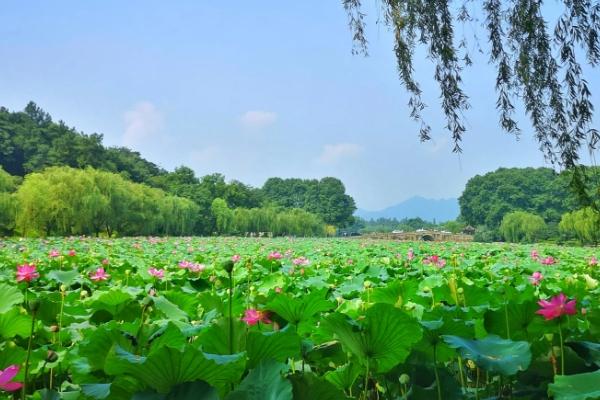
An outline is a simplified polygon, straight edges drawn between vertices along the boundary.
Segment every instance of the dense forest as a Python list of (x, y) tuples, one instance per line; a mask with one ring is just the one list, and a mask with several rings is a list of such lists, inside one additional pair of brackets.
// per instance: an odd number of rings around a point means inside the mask
[[(170, 172), (143, 158), (139, 153), (123, 147), (105, 147), (101, 133), (86, 134), (68, 126), (62, 121), (54, 122), (51, 116), (31, 101), (22, 112), (12, 112), (5, 108), (0, 108), (0, 225), (0, 233), (32, 235), (100, 234), (244, 234), (250, 232), (269, 232), (274, 234), (311, 235), (329, 234), (353, 222), (352, 215), (356, 208), (353, 198), (346, 194), (344, 185), (339, 179), (328, 177), (321, 179), (269, 179), (263, 188), (255, 188), (235, 180), (227, 182), (224, 176), (218, 173), (197, 177), (192, 169), (182, 166)], [(100, 214), (122, 222), (109, 224), (98, 219)], [(106, 206), (102, 211), (92, 211), (90, 204)], [(68, 188), (76, 183), (81, 191)], [(176, 223), (168, 222), (177, 216), (181, 219)], [(146, 217), (150, 223), (139, 223)], [(80, 219), (72, 213), (82, 214)]]
[[(464, 223), (477, 227), (476, 239), (483, 241), (503, 240), (514, 242), (528, 242), (547, 240), (562, 242), (570, 240), (577, 240), (582, 243), (597, 243), (600, 230), (600, 220), (596, 205), (582, 203), (577, 192), (571, 189), (572, 172), (567, 170), (560, 173), (548, 168), (501, 168), (493, 172), (471, 178), (468, 182), (459, 200), (461, 214), (459, 220)], [(598, 195), (600, 167), (586, 167), (587, 198), (596, 199)]]

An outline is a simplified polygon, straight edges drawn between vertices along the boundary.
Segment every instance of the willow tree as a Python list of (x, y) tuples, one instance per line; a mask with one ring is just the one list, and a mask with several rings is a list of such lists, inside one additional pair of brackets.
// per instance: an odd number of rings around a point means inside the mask
[[(545, 8), (542, 0), (378, 0), (381, 11), (379, 20), (394, 32), (394, 48), (401, 83), (410, 94), (409, 106), (411, 117), (420, 125), (420, 139), (425, 141), (430, 139), (431, 127), (423, 117), (424, 103), (421, 87), (414, 74), (415, 50), (418, 46), (426, 47), (428, 54), (427, 59), (434, 64), (435, 72), (433, 77), (438, 84), (442, 110), (446, 120), (446, 126), (452, 137), (455, 152), (461, 153), (461, 142), (466, 129), (464, 113), (470, 106), (468, 95), (464, 90), (463, 77), (466, 67), (474, 63), (469, 50), (475, 48), (489, 54), (489, 62), (496, 70), (495, 89), (497, 96), (496, 105), (502, 130), (519, 136), (522, 131), (515, 117), (515, 106), (522, 105), (530, 119), (539, 146), (547, 160), (556, 165), (574, 170), (573, 181), (582, 193), (584, 187), (582, 170), (579, 166), (579, 151), (586, 146), (592, 151), (597, 148), (600, 132), (592, 126), (593, 107), (591, 89), (586, 79), (583, 65), (588, 64), (593, 72), (600, 63), (600, 0), (559, 0), (552, 3), (560, 6), (560, 14), (556, 18)], [(367, 55), (366, 17), (361, 0), (341, 0), (348, 15), (355, 45), (352, 52)], [(460, 33), (468, 30), (457, 29), (457, 24), (482, 24), (485, 38), (467, 37)]]

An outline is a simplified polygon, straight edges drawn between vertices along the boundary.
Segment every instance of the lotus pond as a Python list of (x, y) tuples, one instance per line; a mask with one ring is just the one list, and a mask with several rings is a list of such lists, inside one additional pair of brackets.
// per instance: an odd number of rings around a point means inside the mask
[(148, 400), (175, 399), (275, 400), (523, 398), (600, 399), (600, 271), (594, 248), (444, 243), (405, 243), (348, 239), (141, 238), (113, 239), (72, 238), (48, 240), (18, 239), (0, 241), (0, 399), (125, 399)]

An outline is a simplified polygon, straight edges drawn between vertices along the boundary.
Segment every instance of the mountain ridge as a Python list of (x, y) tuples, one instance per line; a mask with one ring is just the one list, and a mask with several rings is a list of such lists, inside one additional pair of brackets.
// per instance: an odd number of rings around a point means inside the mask
[(414, 218), (419, 217), (428, 221), (432, 221), (443, 222), (456, 219), (460, 213), (460, 210), (457, 198), (431, 199), (420, 196), (413, 196), (401, 202), (377, 211), (372, 211), (358, 208), (354, 215), (367, 220), (382, 218), (395, 218), (399, 220), (406, 218)]

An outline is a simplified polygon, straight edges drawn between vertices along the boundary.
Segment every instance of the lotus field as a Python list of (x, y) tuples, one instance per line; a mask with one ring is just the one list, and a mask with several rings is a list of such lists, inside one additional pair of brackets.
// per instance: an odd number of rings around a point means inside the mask
[(355, 239), (134, 238), (116, 239), (69, 238), (52, 240), (17, 239), (0, 241), (0, 399), (179, 399), (274, 400), (523, 398), (600, 399), (600, 275), (594, 249), (545, 246), (433, 243), (404, 243)]

